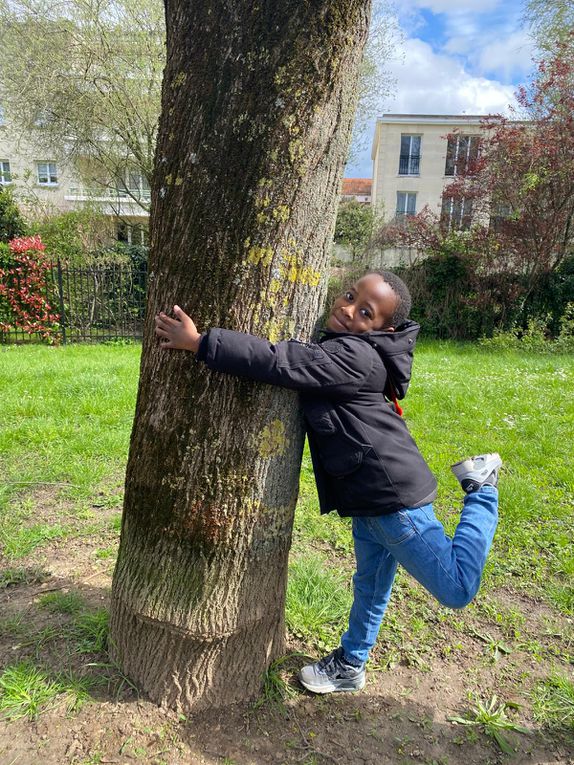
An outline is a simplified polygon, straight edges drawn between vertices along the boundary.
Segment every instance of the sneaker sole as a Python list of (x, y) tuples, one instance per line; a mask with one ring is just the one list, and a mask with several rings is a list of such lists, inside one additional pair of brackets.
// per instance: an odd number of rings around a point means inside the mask
[(315, 686), (304, 681), (299, 676), (299, 681), (304, 688), (309, 691), (316, 694), (326, 694), (336, 692), (352, 692), (361, 690), (365, 687), (366, 681), (364, 677), (358, 682), (344, 684), (343, 682), (337, 685), (334, 684), (328, 685)]
[[(451, 466), (451, 470), (455, 477), (460, 481), (469, 473), (475, 473), (472, 458), (458, 462)], [(484, 469), (488, 471), (484, 476), (484, 480), (491, 474), (493, 470), (499, 469), (502, 465), (502, 459), (498, 453), (491, 453), (491, 465), (490, 465)], [(481, 482), (476, 476), (468, 479), (477, 482), (479, 485)]]

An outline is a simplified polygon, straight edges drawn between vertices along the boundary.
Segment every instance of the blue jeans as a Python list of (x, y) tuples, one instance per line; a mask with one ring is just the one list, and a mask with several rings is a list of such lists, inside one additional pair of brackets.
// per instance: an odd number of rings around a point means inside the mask
[(341, 640), (345, 656), (356, 662), (365, 662), (375, 642), (390, 596), (397, 568), (399, 563), (441, 603), (451, 608), (462, 608), (470, 602), (478, 591), (483, 570), (496, 528), (498, 517), (498, 493), (496, 488), (488, 485), (465, 496), (461, 516), (452, 540), (445, 533), (442, 525), (436, 518), (431, 504), (416, 508), (407, 508), (388, 515), (353, 518), (353, 534), (357, 569), (353, 578), (354, 599), (349, 619), (349, 626)]

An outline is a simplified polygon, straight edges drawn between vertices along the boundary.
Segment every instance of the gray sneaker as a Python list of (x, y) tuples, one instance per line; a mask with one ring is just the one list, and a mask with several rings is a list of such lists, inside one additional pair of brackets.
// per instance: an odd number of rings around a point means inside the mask
[(300, 671), (298, 676), (301, 683), (306, 689), (314, 693), (323, 694), (334, 692), (354, 691), (363, 689), (365, 682), (365, 663), (359, 666), (351, 665), (345, 661), (342, 646), (338, 648), (315, 663), (303, 667)]
[(490, 453), (477, 456), (458, 462), (450, 467), (452, 471), (466, 493), (474, 491), (485, 485), (491, 485), (496, 487), (498, 482), (498, 473), (503, 461), (498, 453)]

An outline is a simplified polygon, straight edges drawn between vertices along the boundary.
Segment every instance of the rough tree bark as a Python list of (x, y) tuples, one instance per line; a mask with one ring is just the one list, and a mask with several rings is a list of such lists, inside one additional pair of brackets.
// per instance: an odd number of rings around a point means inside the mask
[(178, 303), (194, 317), (200, 330), (219, 325), (276, 339), (288, 337), (310, 338), (322, 304), (340, 180), (354, 113), (357, 71), (367, 33), (370, 0), (166, 0), (167, 58), (152, 198), (150, 276), (139, 390), (128, 464), (120, 550), (112, 589), (111, 650), (121, 669), (157, 702), (182, 709), (226, 704), (256, 695), (266, 666), (283, 651), (286, 574), (303, 439), (296, 393), (211, 373), (187, 353), (160, 350), (153, 331), (153, 315)]

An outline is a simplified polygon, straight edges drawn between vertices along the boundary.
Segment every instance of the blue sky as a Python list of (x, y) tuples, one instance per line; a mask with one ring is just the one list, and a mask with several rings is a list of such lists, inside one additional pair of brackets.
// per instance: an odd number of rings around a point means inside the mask
[[(379, 107), (379, 113), (481, 114), (507, 112), (517, 85), (525, 82), (532, 68), (533, 44), (522, 21), (523, 0), (403, 0), (393, 8), (403, 38), (396, 47), (396, 54), (386, 67), (395, 81), (393, 92)], [(375, 123), (374, 118), (367, 127), (365, 145), (345, 170), (345, 177), (372, 177), (370, 149)]]

